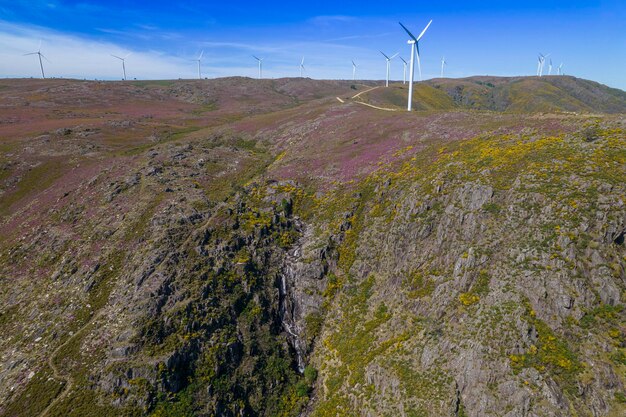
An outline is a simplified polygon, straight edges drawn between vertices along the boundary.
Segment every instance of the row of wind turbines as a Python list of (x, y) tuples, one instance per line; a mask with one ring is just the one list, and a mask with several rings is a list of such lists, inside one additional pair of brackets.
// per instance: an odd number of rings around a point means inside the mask
[[(407, 42), (411, 49), (409, 62), (400, 57), (403, 63), (403, 83), (406, 84), (407, 65), (409, 68), (409, 89), (407, 110), (411, 112), (414, 78), (414, 74), (415, 60), (417, 62), (419, 77), (419, 81), (422, 81), (422, 76), (420, 54), (419, 43), (431, 25), (433, 20), (430, 20), (420, 34), (416, 38), (406, 26), (399, 22), (399, 24), (409, 37)], [(386, 75), (385, 86), (389, 87), (389, 81), (391, 61), (400, 54), (398, 52), (390, 56), (381, 51), (380, 52), (386, 60)], [(24, 56), (37, 55), (39, 61), (42, 78), (45, 78), (43, 59), (50, 62), (41, 52), (41, 40), (37, 52), (24, 54)], [(550, 54), (544, 55), (540, 53), (538, 57), (538, 61), (537, 76), (543, 76), (543, 72), (545, 63)], [(123, 80), (127, 80), (125, 60), (132, 54), (129, 53), (124, 56), (110, 55), (122, 62)], [(197, 62), (198, 78), (202, 80), (202, 69), (201, 67), (204, 51), (201, 52), (197, 59), (191, 60)], [(252, 54), (258, 65), (258, 79), (263, 78), (262, 65), (264, 59)], [(305, 69), (304, 63), (306, 58), (302, 57), (299, 68), (300, 72), (300, 77), (304, 77)], [(441, 58), (441, 77), (444, 78), (444, 71), (447, 64), (445, 57)], [(356, 80), (357, 65), (352, 59), (352, 79)], [(551, 58), (549, 62), (548, 75), (551, 75), (553, 66)], [(558, 66), (557, 75), (563, 75), (562, 69), (563, 63)]]
[[(552, 54), (548, 54), (544, 55), (541, 52), (538, 56), (538, 61), (537, 76), (541, 77), (542, 75), (543, 77), (543, 71), (546, 59)], [(548, 71), (548, 75), (551, 75), (553, 67), (552, 59), (550, 57)], [(561, 64), (557, 67), (557, 75), (563, 75), (562, 69), (563, 65), (563, 63), (559, 63)]]

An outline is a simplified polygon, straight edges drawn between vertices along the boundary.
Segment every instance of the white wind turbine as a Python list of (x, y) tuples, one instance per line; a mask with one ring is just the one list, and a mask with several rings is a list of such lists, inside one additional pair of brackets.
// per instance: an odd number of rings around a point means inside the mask
[(42, 41), (40, 41), (39, 47), (37, 52), (29, 53), (23, 55), (25, 56), (34, 55), (38, 55), (42, 77), (44, 79), (45, 79), (44, 66), (43, 68), (42, 58), (46, 59), (46, 61), (50, 62), (41, 52), (41, 47)]
[(352, 75), (352, 80), (355, 81), (356, 73), (357, 66), (353, 60), (351, 61), (352, 63), (352, 70), (353, 68)]
[(550, 59), (549, 62), (549, 68), (548, 75), (551, 75), (553, 65), (552, 64), (552, 59)]
[(389, 81), (390, 65), (390, 61), (398, 55), (398, 53), (395, 54), (390, 57), (385, 54), (381, 51), (379, 52), (385, 57), (386, 61), (386, 85), (384, 86), (388, 87)]
[(121, 60), (122, 64), (123, 72), (123, 80), (125, 80), (127, 79), (125, 67), (125, 59), (132, 54), (130, 53), (129, 53), (123, 57), (124, 58), (115, 55), (111, 55), (111, 56), (120, 60)]
[(563, 75), (562, 69), (563, 65), (563, 63), (561, 63), (558, 68), (558, 75)]
[(409, 86), (408, 103), (407, 110), (411, 112), (412, 106), (413, 80), (414, 78), (414, 56), (417, 55), (418, 66), (419, 70), (420, 78), (421, 81), (421, 68), (419, 50), (419, 40), (422, 38), (433, 21), (431, 20), (417, 38), (399, 21), (400, 26), (404, 29), (411, 38), (408, 42), (411, 46), (411, 55), (409, 77)]
[(446, 59), (445, 61), (445, 56), (443, 56), (441, 62), (441, 78), (445, 77), (444, 76), (444, 68), (447, 64)]
[(407, 63), (402, 57), (398, 57), (402, 60), (403, 64), (403, 84), (406, 84), (406, 77), (407, 67)]
[(300, 76), (302, 79), (305, 70), (304, 61), (304, 56), (303, 56), (301, 61), (300, 68)]
[(253, 55), (253, 59), (254, 57), (258, 62), (258, 78), (261, 79), (262, 79), (262, 63), (263, 59), (261, 59)]
[(546, 58), (550, 56), (550, 54), (548, 54), (544, 55), (540, 53), (539, 56), (538, 75), (539, 76), (541, 77), (543, 74), (543, 70), (545, 63)]
[(202, 79), (201, 70), (201, 62), (203, 55), (204, 51), (202, 49), (201, 53), (198, 58), (193, 61), (195, 61), (197, 62), (198, 68), (198, 78), (201, 79)]

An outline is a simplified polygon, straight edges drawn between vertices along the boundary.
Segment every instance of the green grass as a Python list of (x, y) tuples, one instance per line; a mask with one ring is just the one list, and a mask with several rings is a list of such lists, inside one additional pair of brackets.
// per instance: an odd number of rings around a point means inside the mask
[(23, 174), (22, 178), (17, 184), (15, 190), (5, 193), (0, 200), (0, 215), (7, 215), (14, 204), (27, 197), (43, 191), (52, 185), (64, 172), (69, 167), (60, 160), (56, 159), (51, 159), (42, 163)]
[(47, 365), (40, 369), (28, 382), (24, 390), (22, 390), (18, 396), (10, 401), (2, 415), (4, 417), (36, 416), (40, 413), (59, 395), (63, 388), (64, 384), (52, 378), (52, 371)]

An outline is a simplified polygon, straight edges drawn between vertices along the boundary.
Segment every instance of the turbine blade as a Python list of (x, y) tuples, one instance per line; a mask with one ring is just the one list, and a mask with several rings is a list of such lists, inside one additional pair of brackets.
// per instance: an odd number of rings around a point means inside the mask
[(407, 61), (405, 61), (401, 56), (400, 58), (403, 62), (404, 64), (408, 64)]
[(304, 62), (305, 58), (303, 57), (302, 56), (301, 65), (302, 67), (304, 64)]
[(254, 58), (259, 61), (261, 61), (259, 58), (254, 55), (252, 55), (253, 57)]
[(51, 63), (51, 62), (48, 58), (43, 55), (44, 54), (39, 53), (41, 56), (42, 57), (49, 63)]
[(124, 56), (124, 59), (128, 58), (132, 53), (133, 52), (129, 52), (128, 54)]
[(396, 55), (397, 57), (399, 53), (396, 53), (389, 58), (392, 59), (396, 57)]
[(390, 59), (386, 54), (381, 51), (379, 51), (388, 61)]
[(203, 56), (204, 52), (202, 49), (200, 56), (199, 54), (199, 56), (198, 60), (201, 60)]
[(426, 31), (427, 31), (429, 27), (432, 23), (432, 18), (427, 25), (421, 33), (416, 40), (416, 42), (420, 40), (424, 35)]
[(400, 25), (407, 33), (413, 40), (417, 42), (417, 40), (415, 36), (400, 22), (398, 22)]
[(23, 54), (23, 56), (36, 55), (40, 52), (34, 52), (32, 53)]
[(115, 55), (111, 54), (111, 56), (121, 60), (122, 60), (124, 59), (120, 57)]

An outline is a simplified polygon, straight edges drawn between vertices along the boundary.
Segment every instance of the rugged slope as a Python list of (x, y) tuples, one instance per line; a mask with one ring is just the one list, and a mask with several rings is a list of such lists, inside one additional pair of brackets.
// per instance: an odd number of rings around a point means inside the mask
[[(0, 403), (1, 416), (192, 416), (363, 415), (450, 416), (619, 416), (626, 410), (625, 248), (626, 214), (626, 139), (624, 116), (465, 111), (439, 86), (423, 86), (422, 113), (378, 111), (346, 98), (362, 92), (362, 100), (383, 105), (401, 98), (401, 92), (348, 83), (290, 79), (257, 81), (236, 78), (198, 82), (103, 83), (23, 80), (7, 81), (0, 91), (3, 118), (0, 127), (0, 215), (0, 332)], [(605, 101), (603, 86), (558, 95), (564, 103), (575, 93), (590, 109)]]

